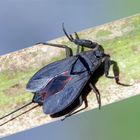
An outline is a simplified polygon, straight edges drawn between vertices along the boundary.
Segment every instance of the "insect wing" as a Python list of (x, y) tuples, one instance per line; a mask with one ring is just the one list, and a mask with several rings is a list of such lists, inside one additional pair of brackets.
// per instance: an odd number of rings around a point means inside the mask
[[(81, 92), (81, 91), (87, 82), (89, 78), (89, 75), (86, 73), (83, 74), (79, 76), (80, 75), (70, 75), (66, 81), (62, 82), (63, 83), (62, 85), (58, 82), (59, 83), (52, 84), (50, 88), (49, 89), (50, 91), (48, 92), (52, 92), (54, 93), (53, 90), (57, 91), (57, 88), (55, 89), (54, 90), (53, 87), (54, 84), (54, 88), (58, 84), (60, 90), (54, 94), (52, 95), (51, 93), (51, 96), (45, 98), (43, 105), (43, 110), (45, 114), (54, 114), (61, 111), (71, 104)], [(63, 84), (63, 89), (62, 87)]]
[(27, 88), (28, 91), (35, 92), (39, 91), (41, 88), (48, 84), (51, 79), (51, 76), (50, 78), (48, 77), (45, 77), (41, 78), (35, 79), (28, 83), (26, 88)]
[(26, 87), (27, 90), (31, 92), (37, 92), (45, 86), (56, 76), (64, 72), (64, 71), (68, 71), (73, 63), (78, 58), (74, 57), (70, 57), (69, 59), (65, 59), (55, 62), (54, 62), (50, 64), (45, 66), (36, 73), (33, 76), (29, 81)]

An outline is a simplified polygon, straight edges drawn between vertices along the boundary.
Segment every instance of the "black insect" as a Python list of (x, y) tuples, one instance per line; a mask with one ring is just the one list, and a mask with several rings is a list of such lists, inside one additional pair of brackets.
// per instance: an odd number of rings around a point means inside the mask
[[(73, 55), (72, 49), (65, 45), (46, 43), (38, 43), (40, 44), (52, 46), (60, 48), (64, 48), (66, 52), (66, 58), (62, 60), (54, 62), (46, 66), (41, 69), (36, 73), (34, 75), (29, 81), (26, 87), (28, 91), (33, 92), (34, 96), (31, 102), (24, 106), (18, 109), (18, 110), (32, 103), (38, 103), (38, 105), (43, 106), (43, 110), (45, 114), (47, 114), (52, 115), (62, 111), (68, 107), (78, 98), (79, 98), (80, 104), (81, 106), (82, 102), (81, 92), (87, 83), (88, 83), (90, 87), (94, 92), (96, 96), (98, 104), (99, 104), (99, 110), (101, 106), (101, 99), (100, 94), (96, 88), (94, 86), (89, 80), (96, 70), (100, 65), (104, 64), (104, 73), (106, 77), (110, 77), (108, 76), (110, 64), (110, 57), (109, 55), (104, 53), (102, 46), (95, 42), (89, 41), (91, 40), (80, 39), (77, 33), (75, 31), (75, 38), (71, 35), (72, 34), (68, 35), (65, 29), (63, 24), (62, 26), (64, 33), (69, 40), (70, 41), (77, 45), (77, 50), (76, 55)], [(118, 74), (120, 73), (116, 72), (114, 77), (116, 81), (116, 83), (120, 84)], [(89, 48), (91, 49), (88, 51), (80, 52), (81, 48), (84, 48), (82, 47)], [(7, 116), (17, 111), (17, 109), (9, 114), (8, 114), (0, 119), (2, 119)], [(71, 115), (72, 111), (66, 115), (65, 118)]]

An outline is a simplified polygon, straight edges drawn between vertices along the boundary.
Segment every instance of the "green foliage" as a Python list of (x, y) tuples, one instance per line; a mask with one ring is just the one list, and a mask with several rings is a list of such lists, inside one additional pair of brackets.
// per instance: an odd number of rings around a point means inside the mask
[(101, 30), (97, 32), (96, 35), (97, 38), (104, 37), (105, 35), (105, 37), (111, 34), (112, 34), (112, 32), (108, 30)]

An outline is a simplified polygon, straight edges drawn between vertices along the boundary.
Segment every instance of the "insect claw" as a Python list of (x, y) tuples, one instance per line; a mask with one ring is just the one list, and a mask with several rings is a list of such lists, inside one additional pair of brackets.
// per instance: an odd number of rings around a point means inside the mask
[(67, 118), (71, 116), (71, 114), (69, 114), (65, 116), (60, 120), (63, 121)]
[(62, 118), (61, 121), (64, 121), (67, 117), (66, 116)]
[(101, 102), (98, 102), (99, 106), (99, 111), (101, 108)]

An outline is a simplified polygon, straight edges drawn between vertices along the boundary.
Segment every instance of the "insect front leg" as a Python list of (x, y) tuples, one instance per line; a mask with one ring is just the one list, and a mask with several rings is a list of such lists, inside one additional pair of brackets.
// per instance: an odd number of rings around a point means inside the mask
[[(80, 52), (80, 45), (77, 45), (77, 49), (76, 54), (79, 54)], [(77, 33), (75, 31), (75, 38), (78, 39), (79, 39), (79, 37)]]
[[(83, 52), (84, 51), (84, 47), (79, 45), (77, 45), (77, 49), (76, 54), (79, 54), (81, 52), (79, 51)], [(77, 40), (80, 39), (77, 33), (78, 32), (73, 33), (75, 34), (75, 37)], [(80, 49), (81, 49), (82, 50), (80, 50)]]
[(84, 50), (84, 47), (92, 49), (97, 49), (99, 46), (99, 44), (95, 42), (93, 42), (89, 40), (84, 39), (80, 39), (77, 33), (75, 31), (75, 38), (70, 34), (67, 33), (64, 26), (64, 22), (62, 25), (62, 26), (64, 34), (65, 34), (69, 41), (70, 41), (77, 45), (77, 49), (76, 54), (79, 54), (80, 53), (80, 49), (81, 47), (81, 52), (85, 51)]
[[(71, 34), (68, 35), (64, 27), (64, 22), (62, 25), (63, 31), (66, 36), (69, 40), (70, 41), (72, 42), (76, 39), (76, 40), (80, 40), (79, 36), (78, 36), (77, 32), (73, 33), (75, 34), (75, 39), (73, 37)], [(78, 44), (77, 45), (76, 55), (77, 54), (81, 53), (80, 52), (80, 47), (82, 52), (83, 50), (83, 46)]]

